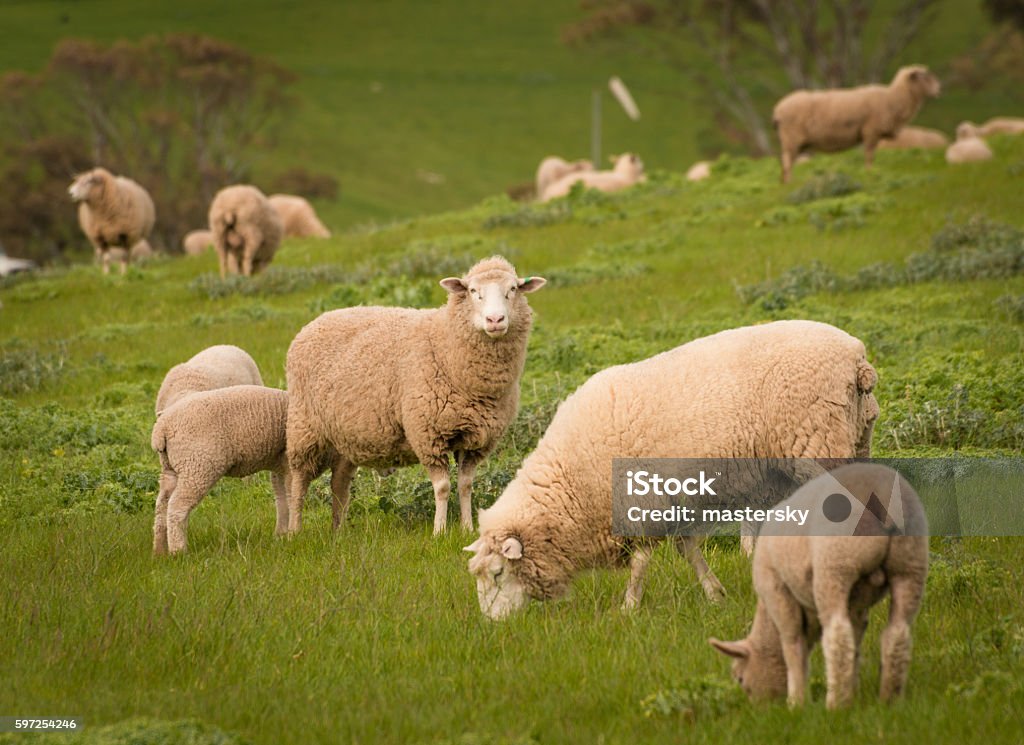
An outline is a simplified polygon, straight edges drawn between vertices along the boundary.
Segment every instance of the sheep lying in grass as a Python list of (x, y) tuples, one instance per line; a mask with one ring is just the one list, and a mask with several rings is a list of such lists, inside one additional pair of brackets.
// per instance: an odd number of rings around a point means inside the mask
[(182, 247), (185, 254), (192, 256), (202, 255), (204, 253), (214, 245), (214, 237), (212, 231), (205, 229), (192, 230), (184, 236), (182, 243)]
[(960, 164), (988, 160), (993, 157), (993, 152), (984, 139), (974, 136), (966, 136), (959, 138), (946, 149), (945, 156), (946, 161), (951, 164)]
[(688, 170), (686, 174), (686, 179), (690, 181), (701, 181), (711, 176), (711, 162), (705, 160), (694, 163)]
[(260, 271), (270, 264), (283, 235), (283, 227), (279, 216), (259, 189), (248, 185), (234, 185), (223, 189), (215, 196), (209, 211), (209, 222), (220, 264), (220, 274), (222, 278), (228, 273), (249, 276)]
[(327, 312), (303, 328), (289, 347), (286, 366), (290, 405), (288, 420), (288, 453), (292, 476), (289, 531), (300, 530), (302, 502), (310, 481), (327, 468), (332, 468), (333, 526), (342, 524), (348, 507), (350, 481), (358, 465), (387, 468), (420, 462), (427, 470), (435, 493), (434, 533), (445, 529), (450, 486), (448, 453), (454, 453), (459, 467), (458, 482), (462, 526), (472, 529), (471, 488), (476, 466), (491, 452), (516, 414), (532, 314), (524, 294), (539, 290), (546, 281), (538, 277), (518, 278), (512, 265), (500, 256), (478, 262), (463, 278), (446, 278), (440, 284), (449, 294), (445, 307), (425, 310), (378, 307), (356, 307)]
[[(757, 541), (753, 562), (753, 582), (759, 598), (751, 632), (745, 639), (733, 642), (709, 641), (715, 648), (734, 659), (733, 674), (754, 700), (788, 695), (790, 705), (802, 705), (806, 690), (809, 652), (821, 637), (826, 663), (828, 708), (849, 705), (855, 694), (860, 647), (872, 605), (891, 592), (889, 619), (881, 640), (882, 664), (880, 698), (886, 702), (903, 692), (909, 668), (912, 626), (923, 596), (928, 564), (927, 522), (919, 499), (909, 484), (893, 470), (885, 466), (861, 463), (844, 466), (811, 480), (778, 506), (810, 509), (818, 521), (801, 528), (780, 523), (766, 528)], [(828, 501), (838, 498), (853, 519), (841, 528), (835, 523), (847, 519), (829, 512)], [(873, 500), (885, 511), (869, 508)], [(859, 511), (850, 510), (859, 501)]]
[(1024, 118), (997, 117), (989, 120), (984, 125), (977, 125), (969, 121), (962, 122), (957, 128), (957, 138), (976, 137), (986, 137), (998, 134), (1024, 134)]
[(249, 354), (237, 346), (229, 345), (217, 345), (202, 350), (187, 361), (173, 367), (165, 376), (158, 393), (155, 406), (157, 416), (182, 398), (192, 393), (239, 385), (264, 385), (256, 363)]
[(912, 125), (908, 125), (901, 128), (895, 135), (881, 139), (878, 143), (878, 149), (932, 149), (945, 148), (949, 143), (949, 138), (941, 131)]
[(917, 114), (926, 99), (938, 96), (941, 88), (939, 80), (923, 65), (914, 65), (901, 68), (888, 86), (869, 85), (848, 89), (835, 89), (815, 91), (799, 90), (786, 95), (776, 105), (773, 112), (773, 124), (779, 136), (781, 151), (782, 182), (789, 182), (794, 159), (804, 150), (835, 152), (851, 148), (863, 142), (866, 166), (871, 166), (878, 140), (893, 136)]
[(582, 183), (585, 188), (597, 189), (608, 193), (619, 191), (645, 180), (643, 164), (639, 157), (633, 154), (624, 154), (616, 158), (613, 171), (587, 171), (568, 174), (549, 185), (540, 197), (543, 202), (567, 195), (576, 183)]
[(277, 213), (283, 225), (284, 237), (309, 237), (328, 238), (332, 235), (319, 219), (312, 205), (303, 197), (284, 194), (274, 194), (269, 197), (268, 201)]
[[(155, 210), (152, 199), (146, 190), (133, 180), (112, 174), (104, 168), (98, 167), (78, 176), (69, 187), (69, 194), (74, 202), (79, 203), (78, 216), (80, 226), (101, 259), (104, 274), (109, 273), (111, 260), (118, 260), (123, 275), (126, 271), (130, 253), (135, 246), (149, 237), (155, 223)], [(114, 249), (122, 249), (115, 256), (110, 253)]]
[[(593, 376), (561, 404), (544, 436), (492, 508), (479, 512), (480, 538), (465, 550), (475, 552), (468, 565), (476, 580), (481, 610), (491, 618), (500, 618), (525, 605), (529, 598), (544, 600), (561, 596), (574, 576), (582, 569), (632, 564), (625, 606), (630, 609), (641, 599), (644, 573), (651, 554), (649, 538), (641, 542), (612, 535), (612, 490), (610, 471), (613, 458), (752, 458), (847, 458), (869, 454), (872, 427), (880, 409), (871, 392), (877, 378), (859, 340), (829, 325), (807, 321), (782, 321), (726, 331), (698, 340), (640, 362), (610, 368)], [(696, 571), (706, 595), (713, 600), (722, 594), (721, 585), (702, 557), (697, 539), (689, 538), (679, 545)]]
[(541, 161), (538, 167), (535, 180), (537, 198), (541, 198), (549, 186), (566, 175), (574, 173), (593, 171), (594, 167), (592, 162), (588, 160), (567, 161), (557, 156), (550, 156)]
[(187, 547), (187, 522), (190, 513), (223, 476), (242, 477), (270, 469), (277, 507), (277, 534), (283, 534), (287, 528), (288, 514), (287, 500), (288, 474), (285, 440), (288, 400), (287, 392), (258, 385), (239, 385), (210, 391), (193, 393), (164, 410), (152, 430), (151, 447), (159, 454), (161, 465), (160, 487), (155, 510), (153, 550), (155, 554), (184, 552)]

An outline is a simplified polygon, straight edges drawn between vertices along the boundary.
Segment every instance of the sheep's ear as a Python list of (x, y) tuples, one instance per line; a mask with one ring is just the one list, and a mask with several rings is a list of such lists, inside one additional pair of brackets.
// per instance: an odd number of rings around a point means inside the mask
[(750, 653), (749, 645), (746, 640), (728, 642), (719, 640), (713, 637), (708, 640), (710, 645), (727, 656), (739, 659), (745, 659), (749, 657)]
[(449, 277), (440, 281), (440, 286), (450, 293), (455, 294), (461, 294), (467, 292), (467, 287), (461, 278)]
[(467, 552), (476, 553), (480, 551), (483, 546), (483, 538), (479, 538), (471, 544), (463, 548), (463, 551)]
[(513, 560), (521, 559), (523, 554), (523, 545), (516, 537), (508, 537), (503, 543), (501, 549), (502, 555), (508, 559)]
[(520, 279), (518, 283), (518, 290), (524, 293), (529, 293), (541, 289), (546, 284), (547, 280), (545, 278), (533, 276)]
[(916, 70), (915, 70), (911, 72), (910, 77), (909, 75), (910, 80), (917, 81), (920, 77), (920, 71)]

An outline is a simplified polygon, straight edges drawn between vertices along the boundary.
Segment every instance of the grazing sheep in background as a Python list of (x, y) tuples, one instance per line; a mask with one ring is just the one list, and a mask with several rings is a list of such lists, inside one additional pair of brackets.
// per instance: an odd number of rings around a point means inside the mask
[(223, 476), (242, 477), (270, 469), (277, 507), (277, 534), (284, 533), (288, 524), (287, 495), (288, 475), (285, 437), (289, 394), (283, 391), (258, 385), (238, 385), (189, 395), (166, 409), (152, 430), (151, 447), (159, 454), (161, 465), (160, 487), (155, 510), (153, 550), (155, 554), (184, 552), (187, 547), (187, 522), (190, 513)]
[(881, 139), (878, 143), (878, 149), (932, 149), (945, 148), (949, 143), (949, 138), (939, 130), (908, 125), (901, 128), (894, 136)]
[[(928, 568), (927, 522), (919, 498), (910, 485), (892, 469), (881, 465), (860, 463), (844, 466), (811, 480), (778, 506), (810, 509), (817, 520), (800, 528), (785, 524), (768, 525), (756, 544), (752, 573), (758, 602), (751, 632), (744, 640), (729, 642), (709, 639), (715, 648), (734, 659), (733, 674), (751, 698), (763, 699), (787, 695), (790, 705), (804, 704), (810, 651), (821, 637), (826, 665), (828, 709), (850, 704), (855, 694), (860, 648), (871, 607), (891, 592), (889, 619), (881, 640), (881, 700), (889, 701), (903, 692), (909, 668), (912, 624), (920, 607)], [(861, 502), (860, 518), (840, 535), (826, 517), (827, 501), (838, 494), (845, 498), (848, 510), (853, 500)], [(867, 508), (870, 500), (887, 502), (882, 520)]]
[(945, 158), (949, 164), (958, 164), (988, 160), (993, 157), (992, 151), (983, 138), (972, 136), (967, 136), (958, 139), (946, 149)]
[(544, 202), (567, 195), (576, 183), (582, 183), (585, 188), (597, 189), (608, 193), (619, 191), (645, 180), (643, 163), (639, 157), (633, 154), (625, 154), (616, 157), (614, 169), (610, 171), (587, 171), (568, 174), (549, 185), (541, 197)]
[(978, 137), (986, 137), (998, 134), (1019, 134), (1024, 133), (1024, 118), (997, 117), (989, 120), (984, 124), (979, 126), (969, 121), (962, 122), (957, 128), (957, 138)]
[(187, 361), (171, 368), (163, 380), (157, 396), (155, 408), (158, 418), (164, 410), (191, 393), (239, 385), (264, 385), (256, 363), (249, 354), (237, 346), (229, 345), (217, 345), (202, 350)]
[(546, 189), (554, 182), (569, 174), (574, 173), (594, 171), (594, 164), (588, 160), (567, 161), (557, 156), (550, 156), (541, 161), (537, 171), (535, 181), (536, 189), (535, 193), (538, 199), (542, 197)]
[(917, 114), (926, 99), (938, 96), (941, 88), (940, 82), (924, 65), (912, 65), (900, 69), (889, 85), (867, 85), (849, 89), (799, 90), (786, 95), (776, 105), (773, 112), (773, 123), (780, 140), (783, 184), (789, 181), (794, 159), (805, 149), (827, 152), (835, 152), (851, 148), (863, 142), (866, 166), (871, 166), (878, 140), (893, 136)]
[[(101, 166), (78, 176), (69, 187), (69, 194), (73, 201), (79, 203), (78, 216), (80, 226), (101, 260), (104, 274), (109, 273), (111, 260), (116, 259), (121, 265), (121, 274), (125, 274), (131, 250), (141, 241), (148, 239), (155, 222), (155, 210), (152, 199), (146, 190), (136, 182), (125, 177), (115, 176)], [(110, 253), (114, 249), (122, 249), (115, 257)]]
[[(877, 379), (861, 341), (830, 325), (808, 321), (783, 321), (720, 332), (639, 362), (612, 367), (593, 376), (562, 403), (543, 437), (492, 508), (479, 512), (480, 538), (465, 550), (476, 552), (468, 567), (476, 577), (481, 611), (497, 620), (523, 606), (530, 599), (547, 600), (561, 595), (579, 570), (631, 564), (625, 608), (636, 606), (642, 594), (644, 573), (651, 555), (650, 542), (613, 536), (611, 466), (613, 458), (847, 458), (869, 455), (872, 428), (880, 409), (871, 391)], [(709, 599), (722, 595), (720, 583), (703, 559), (698, 538), (687, 538), (681, 544)]]
[(185, 254), (193, 256), (201, 255), (214, 245), (214, 237), (212, 231), (205, 229), (192, 230), (183, 237), (182, 246)]
[(280, 218), (284, 232), (284, 237), (308, 237), (329, 238), (331, 233), (318, 218), (314, 209), (310, 203), (302, 197), (285, 194), (275, 194), (268, 197), (268, 200)]
[(698, 161), (689, 168), (686, 174), (686, 179), (690, 181), (699, 181), (708, 178), (711, 174), (711, 161)]
[(260, 271), (270, 264), (283, 235), (283, 227), (279, 216), (259, 189), (248, 185), (235, 185), (224, 188), (216, 194), (209, 211), (209, 222), (220, 264), (220, 274), (223, 279), (227, 273), (249, 276)]
[(290, 344), (286, 363), (289, 395), (288, 452), (292, 478), (288, 530), (300, 530), (302, 502), (311, 479), (331, 467), (333, 525), (338, 528), (346, 516), (351, 478), (359, 465), (382, 468), (420, 463), (427, 469), (435, 493), (434, 533), (445, 529), (450, 485), (448, 453), (454, 453), (458, 466), (458, 488), (462, 527), (472, 529), (471, 490), (475, 467), (491, 452), (516, 414), (532, 314), (524, 294), (539, 290), (546, 282), (540, 277), (518, 278), (512, 265), (500, 256), (478, 262), (463, 278), (445, 278), (440, 284), (449, 294), (445, 307), (423, 310), (381, 307), (356, 307), (327, 312), (304, 327)]

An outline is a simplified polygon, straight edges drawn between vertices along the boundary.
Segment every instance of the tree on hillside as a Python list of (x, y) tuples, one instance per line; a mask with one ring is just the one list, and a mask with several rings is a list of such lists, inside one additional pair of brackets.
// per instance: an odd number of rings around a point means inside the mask
[(897, 63), (907, 47), (931, 19), (938, 0), (898, 0), (884, 13), (870, 0), (634, 0), (583, 0), (584, 18), (563, 29), (562, 40), (569, 45), (612, 40), (657, 57), (681, 73), (698, 87), (704, 99), (710, 102), (723, 130), (758, 154), (771, 152), (770, 116), (765, 103), (793, 89), (845, 86), (883, 80)]
[(1016, 27), (1019, 31), (1024, 31), (1024, 0), (982, 0), (985, 8), (989, 15), (996, 24), (1009, 23)]

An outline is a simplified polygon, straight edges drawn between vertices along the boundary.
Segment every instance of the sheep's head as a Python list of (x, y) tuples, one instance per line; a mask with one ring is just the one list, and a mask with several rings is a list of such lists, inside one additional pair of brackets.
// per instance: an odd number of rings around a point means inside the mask
[(96, 168), (92, 170), (78, 175), (69, 187), (68, 191), (70, 196), (73, 201), (78, 202), (86, 201), (92, 196), (99, 193), (105, 188), (107, 181), (111, 179), (111, 174), (103, 168)]
[(722, 641), (710, 637), (709, 642), (715, 649), (732, 658), (732, 675), (751, 700), (766, 700), (783, 697), (787, 694), (787, 671), (780, 649), (776, 654), (756, 643), (750, 637), (737, 641)]
[(630, 153), (611, 157), (614, 164), (614, 171), (635, 181), (639, 181), (644, 173), (644, 164), (638, 155)]
[(523, 555), (523, 545), (518, 537), (507, 536), (499, 540), (492, 536), (482, 536), (478, 540), (463, 549), (475, 555), (469, 560), (469, 569), (476, 579), (479, 604), (482, 612), (493, 620), (500, 620), (524, 607), (529, 599), (526, 588), (516, 572)]
[(901, 68), (897, 73), (894, 83), (908, 86), (919, 93), (921, 98), (934, 98), (940, 95), (941, 89), (941, 84), (938, 78), (924, 65), (912, 65)]
[(462, 278), (451, 277), (441, 280), (440, 284), (454, 299), (455, 303), (466, 302), (470, 304), (473, 326), (492, 338), (504, 337), (523, 314), (528, 318), (529, 310), (526, 299), (519, 296), (540, 289), (547, 281), (542, 277), (518, 278), (513, 266), (503, 258), (495, 256), (479, 262)]
[(956, 139), (959, 140), (980, 136), (980, 131), (978, 126), (972, 122), (968, 121), (964, 121), (957, 126), (956, 133)]

